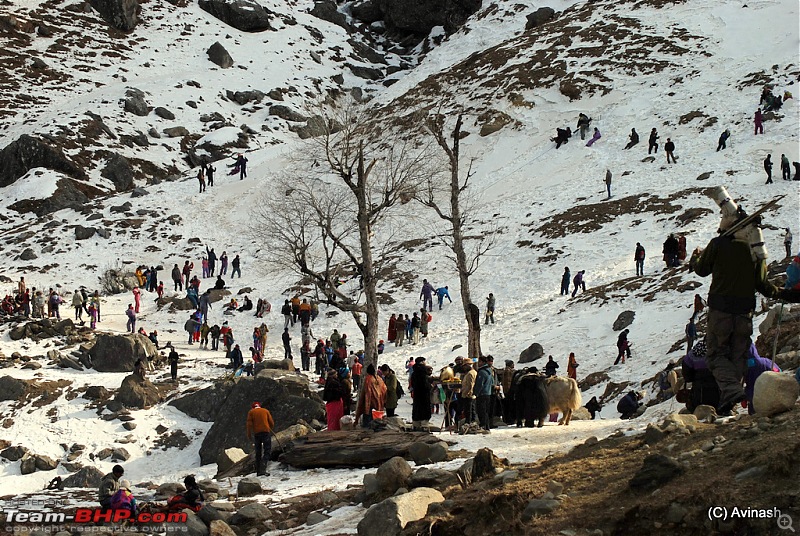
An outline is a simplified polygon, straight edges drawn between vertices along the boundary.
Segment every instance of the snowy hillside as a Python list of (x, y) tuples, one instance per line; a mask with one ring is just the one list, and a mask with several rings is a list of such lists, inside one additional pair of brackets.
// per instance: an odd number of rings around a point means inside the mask
[[(338, 5), (348, 29), (309, 14), (315, 2), (258, 0), (271, 14), (271, 30), (249, 34), (226, 25), (191, 1), (143, 1), (139, 25), (129, 34), (107, 27), (87, 2), (12, 0), (0, 6), (0, 41), (3, 51), (0, 148), (28, 134), (59, 150), (75, 170), (34, 167), (2, 187), (0, 281), (10, 294), (21, 276), (31, 288), (59, 287), (68, 301), (76, 288), (98, 289), (101, 272), (116, 266), (161, 265), (167, 296), (175, 296), (168, 271), (188, 258), (198, 270), (206, 246), (242, 257), (242, 279), (226, 279), (231, 292), (271, 301), (267, 358), (282, 359), (280, 306), (300, 279), (293, 273), (278, 273), (253, 260), (265, 251), (250, 227), (261, 195), (307, 145), (298, 135), (327, 96), (349, 92), (394, 125), (408, 125), (412, 113), (443, 111), (451, 129), (457, 113), (464, 112), (463, 167), (473, 160), (470, 192), (479, 208), (468, 235), (497, 231), (495, 246), (472, 279), (472, 295), (482, 312), (489, 291), (497, 298), (496, 323), (482, 329), (482, 347), (500, 366), (536, 341), (566, 369), (569, 352), (577, 354), (579, 380), (594, 372), (606, 372), (607, 379), (583, 392), (584, 402), (618, 385), (598, 420), (534, 429), (500, 428), (489, 436), (445, 436), (468, 452), (486, 446), (515, 463), (529, 462), (618, 430), (641, 429), (679, 406), (674, 400), (649, 408), (641, 420), (621, 422), (614, 410), (619, 393), (634, 389), (680, 355), (694, 293), (707, 294), (709, 281), (681, 269), (664, 270), (660, 247), (670, 232), (685, 234), (689, 253), (716, 235), (720, 214), (706, 191), (721, 184), (749, 211), (780, 194), (787, 196), (763, 218), (770, 260), (783, 260), (783, 228), (800, 229), (800, 183), (780, 180), (780, 155), (800, 161), (799, 4), (793, 0), (753, 0), (745, 5), (704, 0), (556, 1), (556, 18), (525, 31), (526, 15), (543, 6), (529, 2), (487, 2), (450, 36), (440, 27), (404, 46), (352, 16), (353, 1)], [(199, 445), (210, 426), (163, 404), (132, 412), (138, 427), (129, 432), (116, 421), (103, 421), (79, 394), (86, 385), (117, 389), (124, 374), (56, 368), (43, 356), (60, 342), (9, 339), (10, 324), (0, 324), (0, 354), (30, 356), (44, 366), (36, 371), (8, 358), (0, 374), (23, 379), (68, 380), (57, 398), (44, 406), (0, 402), (4, 439), (59, 460), (65, 453), (62, 445), (85, 444), (80, 462), (108, 471), (113, 463), (88, 457), (122, 438), (130, 455), (125, 472), (133, 482), (173, 482), (190, 473), (213, 478), (217, 466), (200, 466)], [(395, 302), (381, 308), (381, 335), (391, 314), (417, 312), (422, 278), (449, 289), (454, 302), (433, 313), (429, 337), (418, 346), (388, 347), (382, 359), (399, 372), (410, 357), (424, 355), (437, 370), (466, 352), (466, 325), (458, 297), (458, 278), (436, 233), (435, 216), (411, 202), (402, 208), (399, 268), (412, 274), (411, 282), (391, 278), (378, 284)], [(168, 398), (224, 376), (225, 355), (185, 344), (185, 313), (156, 308), (148, 292), (137, 324), (173, 343), (182, 355), (181, 382)], [(292, 471), (275, 467), (265, 482), (279, 498), (360, 483), (367, 470)], [(64, 468), (21, 475), (19, 462), (0, 461), (0, 496), (37, 491)], [(753, 136), (752, 118), (765, 83), (795, 96), (765, 122), (764, 135)], [(327, 337), (334, 328), (347, 334), (356, 349), (364, 345), (352, 318), (327, 306), (311, 327), (316, 337)], [(576, 134), (558, 151), (550, 140), (559, 128), (574, 125), (582, 111), (603, 136), (590, 148)], [(614, 321), (623, 310), (636, 312), (629, 330), (635, 356), (624, 365), (611, 365), (616, 355)], [(102, 331), (124, 332), (128, 293), (104, 297)], [(210, 312), (212, 322), (228, 321), (245, 349), (257, 319), (245, 312), (223, 316), (221, 301)], [(587, 292), (573, 298), (558, 295), (563, 267), (586, 271)], [(214, 186), (199, 195), (195, 165), (204, 157), (219, 158)], [(154, 446), (157, 425), (184, 432), (189, 445), (164, 449)], [(133, 182), (120, 189), (107, 165), (117, 154), (129, 161)], [(321, 525), (320, 531), (353, 530), (363, 510), (359, 507)], [(210, 62), (205, 51), (219, 41), (232, 56), (234, 66), (223, 69)], [(126, 113), (123, 102), (130, 87), (144, 92), (145, 115)], [(57, 191), (76, 195), (71, 207), (51, 212), (40, 208)], [(648, 250), (644, 276), (636, 278), (633, 255), (637, 241)], [(239, 151), (249, 158), (247, 179), (227, 174)], [(74, 238), (79, 225), (109, 231), (108, 237)], [(659, 150), (648, 158), (646, 140), (652, 128), (659, 130)], [(667, 165), (662, 147), (669, 137), (675, 142), (677, 163)], [(763, 158), (772, 153), (774, 184), (764, 185)], [(726, 150), (716, 151), (718, 137), (727, 128), (732, 133)], [(640, 134), (640, 144), (623, 151), (632, 127)], [(602, 183), (608, 168), (613, 174), (611, 199)], [(5, 150), (0, 156), (0, 179), (9, 176)], [(402, 399), (398, 413), (410, 420), (411, 404)], [(172, 127), (185, 127), (171, 138), (164, 130)], [(53, 35), (34, 32), (45, 23)], [(72, 317), (67, 303), (61, 317)]]

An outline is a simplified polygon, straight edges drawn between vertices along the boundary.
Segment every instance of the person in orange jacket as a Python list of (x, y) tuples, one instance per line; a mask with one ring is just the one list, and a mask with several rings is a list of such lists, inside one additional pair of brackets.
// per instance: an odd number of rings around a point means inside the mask
[[(265, 468), (270, 458), (271, 448), (271, 435), (274, 425), (274, 421), (272, 415), (266, 408), (262, 408), (260, 402), (253, 402), (247, 417), (246, 430), (247, 438), (255, 440), (255, 454), (257, 475), (261, 476), (264, 475), (269, 476), (266, 472)], [(262, 460), (264, 460), (264, 464), (262, 467)]]

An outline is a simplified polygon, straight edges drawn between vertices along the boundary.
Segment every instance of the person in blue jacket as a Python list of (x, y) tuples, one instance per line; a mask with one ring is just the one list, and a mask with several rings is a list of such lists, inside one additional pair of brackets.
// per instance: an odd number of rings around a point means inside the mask
[(440, 311), (443, 305), (443, 301), (445, 297), (452, 303), (452, 300), (449, 294), (448, 285), (443, 287), (437, 288), (435, 292), (436, 292), (438, 300), (438, 307)]
[(631, 391), (621, 399), (617, 405), (617, 410), (621, 415), (620, 419), (631, 419), (637, 417), (643, 413), (644, 413), (644, 408), (642, 403), (640, 401), (643, 396), (635, 391)]

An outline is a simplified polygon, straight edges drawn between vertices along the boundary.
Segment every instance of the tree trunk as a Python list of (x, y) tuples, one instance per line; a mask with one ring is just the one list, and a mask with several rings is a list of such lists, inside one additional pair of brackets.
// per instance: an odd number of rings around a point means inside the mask
[(374, 271), (373, 253), (371, 246), (371, 232), (369, 218), (369, 201), (367, 197), (367, 176), (368, 172), (364, 167), (363, 151), (359, 148), (357, 175), (357, 186), (353, 192), (357, 198), (358, 208), (358, 213), (357, 217), (362, 258), (361, 273), (363, 277), (363, 289), (365, 296), (366, 320), (366, 328), (363, 332), (364, 338), (364, 349), (365, 355), (363, 364), (365, 369), (371, 364), (377, 365), (378, 324), (377, 281)]
[[(464, 248), (463, 231), (462, 227), (463, 223), (460, 204), (461, 185), (459, 179), (459, 143), (462, 120), (460, 115), (453, 132), (453, 145), (452, 150), (449, 154), (451, 175), (450, 194), (450, 219), (452, 227), (453, 251), (455, 255), (456, 267), (459, 275), (461, 300), (468, 328), (468, 357), (472, 359), (480, 357), (481, 353), (480, 346), (480, 316), (476, 306), (472, 303), (469, 279), (469, 269)], [(473, 314), (472, 308), (478, 313)]]

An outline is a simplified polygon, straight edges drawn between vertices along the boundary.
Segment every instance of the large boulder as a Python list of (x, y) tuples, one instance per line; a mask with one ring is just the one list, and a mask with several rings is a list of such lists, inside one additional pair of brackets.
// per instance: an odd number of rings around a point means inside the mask
[(125, 377), (115, 397), (115, 400), (127, 407), (143, 409), (154, 405), (161, 401), (162, 398), (157, 388), (150, 381), (135, 374), (132, 374)]
[(28, 390), (29, 386), (24, 380), (20, 380), (7, 375), (0, 378), (0, 401), (13, 401), (20, 400), (25, 395)]
[(207, 50), (207, 54), (210, 61), (215, 64), (224, 69), (233, 66), (234, 62), (231, 56), (221, 43), (217, 41)]
[(423, 467), (415, 472), (410, 478), (407, 485), (411, 488), (425, 487), (432, 488), (442, 491), (452, 487), (456, 487), (460, 486), (460, 481), (457, 475), (453, 472), (442, 469)]
[(92, 227), (85, 227), (81, 225), (77, 225), (75, 228), (75, 236), (76, 240), (85, 240), (93, 237), (96, 233), (96, 229)]
[(351, 12), (354, 18), (366, 23), (369, 24), (379, 21), (383, 19), (383, 13), (380, 8), (380, 4), (379, 0), (366, 0), (354, 3), (351, 7)]
[(217, 459), (218, 472), (221, 473), (228, 470), (236, 464), (249, 456), (241, 449), (237, 447), (233, 447), (224, 450)]
[(527, 20), (525, 29), (528, 30), (536, 27), (549, 21), (554, 17), (555, 13), (554, 9), (547, 7), (541, 7), (534, 12), (526, 16)]
[(624, 311), (619, 314), (612, 326), (613, 331), (620, 331), (628, 327), (633, 323), (635, 316), (635, 311)]
[(391, 495), (400, 488), (407, 487), (409, 479), (412, 473), (412, 469), (406, 460), (400, 457), (393, 457), (381, 465), (378, 469), (375, 476), (377, 480), (378, 487), (383, 491)]
[(237, 486), (237, 493), (238, 497), (246, 497), (261, 494), (263, 490), (259, 478), (251, 476), (241, 479)]
[(288, 121), (297, 122), (304, 122), (308, 120), (308, 118), (288, 106), (279, 104), (270, 106), (268, 114), (279, 117)]
[(138, 0), (90, 0), (91, 5), (109, 25), (121, 31), (128, 32), (134, 29), (138, 23), (139, 4)]
[(93, 368), (100, 372), (132, 372), (136, 360), (140, 358), (147, 360), (156, 355), (157, 351), (154, 345), (148, 338), (138, 334), (117, 335), (113, 334), (99, 334), (94, 345), (90, 351)]
[(68, 476), (63, 480), (62, 484), (64, 488), (88, 488), (97, 489), (104, 475), (102, 471), (93, 466), (84, 466), (75, 473)]
[(451, 33), (465, 23), (467, 19), (481, 7), (483, 0), (379, 0), (381, 10), (388, 26), (413, 33), (427, 35), (435, 26), (443, 26), (446, 32)]
[(273, 515), (271, 511), (265, 505), (258, 503), (251, 503), (239, 509), (231, 518), (230, 523), (233, 525), (248, 525), (254, 523), (258, 523), (270, 519)]
[(761, 373), (755, 383), (753, 398), (753, 407), (757, 414), (769, 416), (789, 410), (794, 407), (800, 392), (800, 386), (792, 375), (784, 373), (768, 372)]
[(11, 446), (13, 447), (8, 447), (1, 451), (0, 452), (0, 457), (13, 462), (21, 459), (28, 453), (29, 449), (23, 446)]
[(23, 135), (15, 141), (8, 145), (0, 151), (0, 188), (13, 183), (24, 175), (30, 170), (36, 168), (45, 168), (58, 171), (72, 177), (81, 178), (86, 175), (72, 162), (66, 158), (62, 152), (29, 135)]
[(237, 381), (220, 384), (191, 394), (170, 403), (190, 416), (206, 421), (213, 420), (214, 424), (206, 434), (199, 452), (203, 464), (215, 463), (222, 452), (227, 448), (244, 446), (246, 452), (253, 451), (253, 443), (246, 438), (245, 419), (253, 401), (260, 401), (272, 414), (276, 424), (276, 432), (286, 429), (301, 420), (310, 422), (314, 419), (322, 419), (324, 415), (324, 406), (318, 395), (310, 390), (308, 382), (303, 376), (277, 370), (263, 370), (254, 377), (240, 377)]
[(251, 0), (199, 0), (198, 5), (202, 9), (223, 22), (237, 29), (248, 32), (258, 32), (272, 29), (270, 25), (270, 21), (272, 17), (272, 13), (256, 2)]
[(414, 489), (410, 492), (389, 498), (369, 508), (364, 517), (357, 525), (358, 536), (373, 536), (379, 534), (383, 536), (398, 536), (408, 523), (424, 518), (431, 504), (445, 501), (443, 495), (435, 489), (422, 487)]
[(339, 26), (350, 32), (350, 26), (347, 22), (347, 18), (342, 12), (338, 11), (337, 3), (332, 0), (316, 0), (314, 6), (309, 12), (312, 16)]
[(135, 88), (128, 88), (126, 91), (126, 97), (124, 101), (124, 110), (135, 115), (143, 117), (149, 115), (149, 108), (147, 103), (145, 100), (145, 93)]
[(519, 363), (526, 363), (531, 362), (543, 357), (544, 353), (543, 347), (538, 343), (534, 343), (520, 353), (519, 359)]
[(103, 170), (101, 176), (111, 181), (114, 185), (117, 192), (130, 191), (134, 186), (134, 172), (128, 160), (121, 155), (114, 153), (109, 157)]
[(417, 465), (436, 463), (447, 460), (448, 450), (448, 446), (446, 442), (432, 443), (419, 442), (411, 445), (409, 449), (409, 454)]

